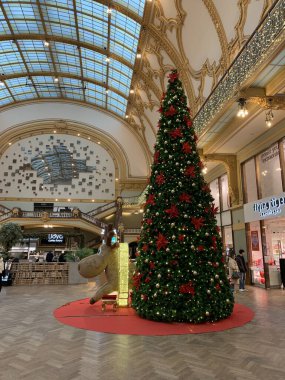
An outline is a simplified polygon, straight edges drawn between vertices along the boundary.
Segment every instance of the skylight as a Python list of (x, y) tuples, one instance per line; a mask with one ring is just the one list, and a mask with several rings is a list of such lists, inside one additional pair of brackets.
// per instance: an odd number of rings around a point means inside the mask
[(16, 102), (27, 100), (46, 98), (64, 98), (89, 103), (106, 109), (122, 117), (125, 115), (136, 56), (142, 18), (145, 4), (145, 0), (114, 0), (112, 12), (107, 12), (109, 7), (93, 0), (44, 0), (40, 1), (32, 0), (3, 0), (0, 4), (0, 55), (1, 79), (5, 85), (0, 87), (0, 107)]

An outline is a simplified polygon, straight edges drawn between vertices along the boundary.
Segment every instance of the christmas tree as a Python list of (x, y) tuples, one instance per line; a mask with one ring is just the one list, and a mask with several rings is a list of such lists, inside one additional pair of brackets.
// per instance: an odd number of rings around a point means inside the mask
[(167, 91), (162, 98), (157, 138), (151, 175), (147, 192), (140, 238), (138, 248), (136, 269), (133, 278), (132, 305), (141, 317), (152, 320), (200, 323), (208, 321), (216, 321), (230, 316), (233, 310), (234, 302), (225, 270), (221, 239), (215, 217), (217, 211), (213, 203), (213, 198), (201, 172), (203, 166), (196, 147), (197, 138), (192, 123), (186, 97), (176, 70), (172, 70), (169, 76)]

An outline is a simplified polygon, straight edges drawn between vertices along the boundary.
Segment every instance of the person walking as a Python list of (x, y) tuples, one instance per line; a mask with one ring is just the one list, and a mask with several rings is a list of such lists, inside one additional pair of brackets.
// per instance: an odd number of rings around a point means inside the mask
[(235, 255), (234, 251), (231, 251), (229, 255), (228, 265), (230, 282), (231, 286), (233, 292), (237, 291), (238, 285), (238, 281), (240, 277), (239, 272), (239, 268), (237, 263), (235, 259)]
[(239, 286), (239, 291), (244, 292), (242, 291), (247, 291), (245, 288), (245, 283), (247, 268), (247, 266), (243, 255), (244, 251), (245, 250), (241, 249), (240, 248), (239, 253), (236, 258), (236, 260), (239, 270), (240, 275)]

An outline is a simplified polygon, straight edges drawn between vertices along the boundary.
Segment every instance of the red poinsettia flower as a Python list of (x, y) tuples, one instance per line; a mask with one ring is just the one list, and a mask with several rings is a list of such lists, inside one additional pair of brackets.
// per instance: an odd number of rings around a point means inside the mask
[(139, 289), (141, 281), (142, 276), (143, 275), (139, 273), (135, 273), (133, 277), (133, 284), (137, 291)]
[(201, 161), (199, 161), (198, 165), (200, 169), (204, 168), (204, 163)]
[(202, 188), (202, 190), (206, 192), (210, 192), (210, 189), (208, 185), (204, 185)]
[(203, 217), (197, 218), (193, 217), (192, 216), (191, 221), (195, 228), (195, 230), (199, 230), (204, 224), (205, 219)]
[(174, 71), (168, 75), (169, 81), (171, 83), (173, 83), (177, 78), (178, 80), (179, 75), (176, 71)]
[(149, 283), (151, 281), (150, 277), (148, 277), (145, 279), (145, 283)]
[(147, 218), (146, 221), (147, 224), (150, 225), (152, 224), (153, 220), (151, 218)]
[(154, 154), (154, 163), (158, 163), (160, 153), (158, 152), (160, 151), (156, 151)]
[(192, 148), (188, 142), (184, 142), (186, 143), (183, 143), (182, 148), (183, 153), (188, 154), (192, 152)]
[(199, 245), (198, 248), (198, 250), (199, 252), (204, 251), (205, 247), (203, 245)]
[(185, 238), (185, 236), (181, 234), (179, 234), (178, 239), (179, 241), (183, 241)]
[(179, 216), (179, 212), (176, 206), (175, 205), (171, 205), (171, 207), (170, 208), (165, 210), (166, 213), (169, 214), (170, 217), (173, 218), (177, 217)]
[(148, 197), (147, 201), (146, 199), (146, 204), (155, 205), (155, 196), (154, 194), (150, 194)]
[(159, 250), (161, 249), (165, 249), (167, 246), (169, 242), (168, 241), (164, 235), (160, 233), (159, 233), (156, 244), (157, 245), (157, 249)]
[(163, 111), (162, 105), (158, 110), (158, 112), (162, 113)]
[(193, 178), (195, 177), (195, 168), (194, 166), (190, 166), (186, 168), (184, 173), (185, 175), (190, 177)]
[(179, 200), (182, 202), (190, 203), (191, 199), (190, 195), (189, 195), (186, 193), (182, 193), (181, 195), (180, 193)]
[(221, 288), (220, 284), (216, 284), (216, 286), (215, 287), (218, 292)]
[(184, 121), (185, 121), (187, 126), (189, 127), (193, 126), (191, 125), (193, 124), (191, 119), (186, 116), (184, 116)]
[(165, 183), (165, 178), (163, 173), (160, 173), (160, 174), (156, 176), (155, 182), (160, 185), (164, 183)]
[(145, 253), (147, 251), (149, 247), (148, 244), (144, 244), (142, 248), (142, 249)]
[(183, 135), (180, 127), (175, 129), (169, 133), (172, 138), (178, 138), (183, 137)]
[(188, 283), (180, 285), (179, 290), (180, 293), (185, 294), (190, 294), (194, 296), (195, 294), (195, 289), (193, 285), (192, 281), (189, 281)]
[(217, 214), (219, 208), (214, 206), (214, 204), (213, 204), (209, 207), (205, 208), (205, 212), (207, 213), (211, 213), (213, 215)]
[(177, 112), (177, 111), (173, 105), (171, 105), (168, 110), (168, 111), (165, 112), (165, 116), (174, 116)]
[(155, 263), (151, 261), (149, 262), (149, 266), (151, 270), (155, 268)]

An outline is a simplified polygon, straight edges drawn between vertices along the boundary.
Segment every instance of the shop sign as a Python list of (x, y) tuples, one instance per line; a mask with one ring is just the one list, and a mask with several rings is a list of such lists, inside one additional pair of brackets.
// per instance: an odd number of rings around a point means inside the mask
[(63, 243), (64, 241), (64, 235), (62, 234), (58, 234), (54, 233), (52, 234), (48, 234), (48, 243)]
[(266, 198), (259, 200), (255, 202), (248, 203), (244, 205), (244, 211), (245, 223), (253, 221), (266, 219), (273, 218), (276, 216), (285, 216), (285, 192), (280, 195)]

